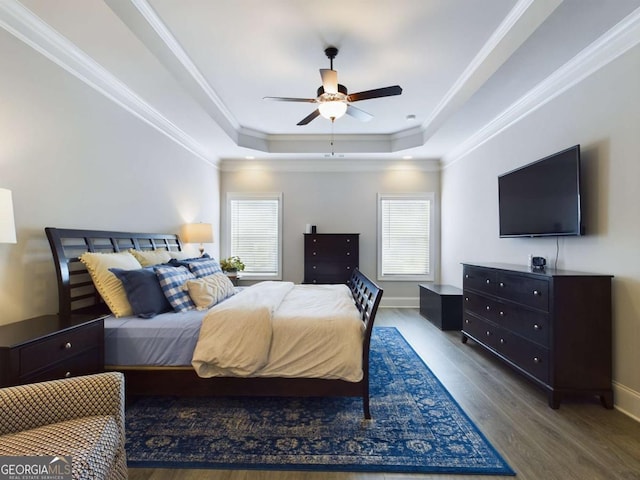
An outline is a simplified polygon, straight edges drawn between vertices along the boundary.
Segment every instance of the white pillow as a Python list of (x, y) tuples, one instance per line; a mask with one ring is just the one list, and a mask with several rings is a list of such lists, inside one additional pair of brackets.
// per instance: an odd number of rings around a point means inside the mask
[(194, 280), (188, 280), (185, 284), (185, 288), (198, 310), (204, 310), (210, 308), (226, 298), (232, 296), (235, 292), (235, 287), (228, 277), (223, 273), (215, 273), (215, 274), (207, 276)]
[(183, 244), (181, 251), (172, 251), (168, 252), (172, 258), (179, 260), (183, 260), (200, 257), (201, 255), (199, 249), (193, 245), (189, 244)]
[(122, 282), (108, 269), (113, 268), (128, 270), (140, 269), (142, 266), (131, 253), (127, 252), (109, 253), (98, 253), (86, 252), (78, 258), (86, 266), (96, 288), (111, 311), (116, 317), (120, 317), (134, 314), (132, 308), (128, 300)]

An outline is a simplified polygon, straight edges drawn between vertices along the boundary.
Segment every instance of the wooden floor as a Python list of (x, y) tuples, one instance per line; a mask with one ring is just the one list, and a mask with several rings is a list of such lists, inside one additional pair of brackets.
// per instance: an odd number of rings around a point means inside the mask
[[(460, 342), (460, 333), (440, 331), (412, 309), (380, 309), (376, 321), (377, 326), (396, 326), (474, 422), (515, 471), (519, 480), (591, 480), (640, 479), (640, 423), (616, 410), (605, 410), (596, 398), (565, 401), (557, 411), (548, 408), (546, 396), (541, 390), (484, 352), (470, 340), (465, 346)], [(478, 476), (353, 473), (222, 470), (129, 469), (130, 480), (202, 480), (206, 479), (225, 480), (257, 479), (262, 480), (320, 479), (325, 480), (399, 480), (424, 478), (453, 480), (468, 479), (503, 479), (508, 477)]]

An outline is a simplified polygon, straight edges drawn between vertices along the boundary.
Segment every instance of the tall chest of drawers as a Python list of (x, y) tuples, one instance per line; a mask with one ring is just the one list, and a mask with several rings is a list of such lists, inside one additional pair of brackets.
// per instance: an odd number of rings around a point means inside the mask
[(319, 234), (304, 234), (304, 283), (329, 284), (339, 284), (346, 283), (350, 277), (353, 269), (359, 267), (359, 234)]
[(611, 372), (612, 368), (611, 293), (611, 276), (555, 270), (535, 271), (515, 265), (493, 264), (463, 264), (463, 320), (462, 339), (465, 344), (469, 337), (547, 391), (549, 407), (558, 408), (563, 397), (571, 395), (597, 395), (606, 408), (613, 408)]

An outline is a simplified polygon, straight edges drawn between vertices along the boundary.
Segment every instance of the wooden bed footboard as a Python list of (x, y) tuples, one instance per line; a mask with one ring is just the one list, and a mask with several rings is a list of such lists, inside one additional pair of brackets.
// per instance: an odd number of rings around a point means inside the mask
[[(369, 403), (369, 355), (371, 335), (376, 314), (382, 296), (383, 290), (356, 268), (347, 282), (364, 325), (362, 366), (363, 378), (358, 382), (309, 378), (247, 378), (225, 377), (199, 378), (193, 369), (169, 367), (135, 368), (126, 367), (113, 369), (124, 372), (126, 380), (126, 391), (128, 396), (148, 395), (168, 395), (185, 396), (190, 395), (213, 396), (337, 396), (362, 397), (365, 418), (371, 418)], [(86, 269), (79, 259), (80, 254), (89, 251), (102, 253), (125, 251), (129, 249), (182, 251), (183, 246), (177, 234), (153, 234), (72, 229), (62, 229), (47, 227), (45, 231), (50, 244), (56, 269), (59, 298), (59, 314), (64, 318), (69, 318), (74, 314), (93, 313), (97, 315), (110, 313), (96, 290)]]

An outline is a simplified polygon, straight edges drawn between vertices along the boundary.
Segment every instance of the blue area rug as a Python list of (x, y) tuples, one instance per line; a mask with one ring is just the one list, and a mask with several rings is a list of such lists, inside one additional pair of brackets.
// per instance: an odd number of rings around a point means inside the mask
[(126, 418), (128, 463), (130, 467), (294, 470), (513, 475), (515, 474), (395, 328), (379, 327), (374, 329), (371, 352), (371, 421), (364, 421), (361, 398), (198, 398), (145, 397), (128, 407)]

